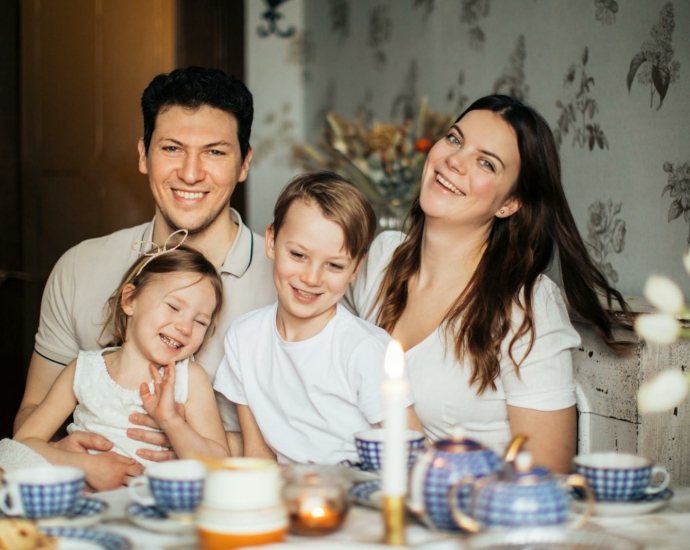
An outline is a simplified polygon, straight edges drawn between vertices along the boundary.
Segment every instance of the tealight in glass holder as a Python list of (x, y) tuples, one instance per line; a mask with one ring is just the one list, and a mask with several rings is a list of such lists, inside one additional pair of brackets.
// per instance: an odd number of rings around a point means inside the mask
[(347, 514), (349, 507), (349, 502), (346, 490), (346, 480), (340, 471), (344, 468), (329, 466), (294, 465), (287, 468), (285, 472), (285, 484), (283, 490), (283, 496), (288, 513), (290, 526), (290, 530), (293, 534), (305, 536), (315, 536), (324, 535), (335, 531), (340, 528)]

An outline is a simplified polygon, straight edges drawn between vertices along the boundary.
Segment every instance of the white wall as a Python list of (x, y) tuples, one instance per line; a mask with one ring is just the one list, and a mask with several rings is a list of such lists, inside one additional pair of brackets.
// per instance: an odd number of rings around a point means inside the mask
[(301, 171), (291, 160), (291, 147), (293, 143), (305, 141), (304, 124), (305, 89), (303, 75), (303, 57), (299, 52), (304, 26), (304, 0), (290, 0), (279, 11), (285, 16), (277, 23), (280, 30), (295, 27), (296, 32), (291, 38), (281, 38), (274, 34), (266, 37), (260, 37), (257, 28), (267, 28), (267, 23), (260, 17), (266, 10), (266, 4), (260, 0), (245, 0), (247, 69), (246, 82), (254, 97), (255, 115), (251, 139), (254, 154), (249, 173), (247, 200), (248, 224), (253, 230), (262, 234), (267, 224), (271, 223), (273, 207), (280, 191), (290, 178)]

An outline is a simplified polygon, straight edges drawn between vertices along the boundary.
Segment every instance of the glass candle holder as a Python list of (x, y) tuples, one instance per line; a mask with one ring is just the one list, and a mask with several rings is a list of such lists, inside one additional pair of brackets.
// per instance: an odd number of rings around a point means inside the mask
[(340, 528), (347, 514), (349, 507), (349, 502), (345, 486), (345, 480), (335, 467), (311, 466), (292, 466), (286, 470), (283, 494), (289, 518), (290, 530), (293, 534), (308, 536), (317, 536), (330, 533)]

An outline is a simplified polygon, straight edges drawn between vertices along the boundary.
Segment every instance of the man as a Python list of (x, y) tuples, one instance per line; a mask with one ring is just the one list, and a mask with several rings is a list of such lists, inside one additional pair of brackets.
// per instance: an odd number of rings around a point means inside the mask
[[(62, 368), (77, 356), (79, 349), (98, 349), (106, 301), (118, 285), (125, 271), (146, 247), (132, 245), (138, 241), (152, 241), (161, 247), (172, 232), (183, 228), (190, 231), (186, 243), (204, 253), (219, 270), (224, 284), (224, 308), (215, 333), (195, 360), (203, 366), (212, 381), (223, 354), (223, 339), (232, 319), (276, 300), (271, 264), (264, 254), (264, 239), (250, 231), (229, 204), (234, 187), (246, 179), (252, 155), (249, 140), (253, 115), (252, 96), (242, 82), (217, 69), (190, 67), (155, 77), (144, 92), (141, 101), (144, 123), (144, 136), (139, 141), (139, 170), (148, 176), (156, 207), (154, 221), (100, 238), (85, 241), (66, 252), (53, 269), (45, 288), (34, 352), (30, 363), (25, 392), (15, 423), (15, 431), (43, 399)], [(136, 461), (105, 451), (102, 455), (113, 475), (97, 489), (111, 488), (142, 472)], [(111, 444), (96, 434), (73, 434), (58, 444), (62, 449), (108, 451)], [(234, 406), (219, 395), (219, 404), (232, 454), (241, 454), (241, 440), (232, 433), (240, 431)], [(127, 434), (133, 439), (167, 447), (167, 438), (161, 432), (132, 428)], [(138, 456), (151, 460), (164, 460), (174, 456), (171, 451), (153, 451), (141, 449)], [(151, 428), (157, 427), (154, 421), (145, 415), (130, 416), (131, 423)]]

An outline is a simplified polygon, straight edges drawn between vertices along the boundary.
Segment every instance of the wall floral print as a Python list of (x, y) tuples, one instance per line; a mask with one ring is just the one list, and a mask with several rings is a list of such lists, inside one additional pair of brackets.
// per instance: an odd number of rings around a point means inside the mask
[(452, 105), (450, 109), (453, 112), (459, 115), (464, 109), (469, 100), (469, 97), (463, 93), (463, 88), (465, 84), (465, 73), (462, 69), (459, 73), (456, 85), (450, 87), (446, 95), (446, 100)]
[(403, 121), (411, 120), (415, 117), (418, 103), (417, 96), (417, 88), (418, 74), (417, 61), (413, 59), (410, 62), (409, 68), (403, 85), (401, 91), (397, 94), (392, 103), (390, 114), (391, 118), (396, 119), (400, 113)]
[(369, 25), (369, 44), (373, 51), (375, 64), (380, 68), (386, 65), (388, 59), (383, 47), (391, 41), (392, 31), (392, 19), (388, 11), (388, 6), (382, 5), (373, 8), (370, 14)]
[(588, 235), (585, 241), (593, 261), (602, 271), (611, 284), (618, 283), (619, 277), (617, 272), (606, 258), (611, 253), (621, 253), (625, 246), (626, 225), (624, 220), (616, 218), (622, 208), (622, 203), (613, 204), (609, 199), (606, 204), (597, 200), (588, 207)]
[(586, 68), (589, 57), (588, 47), (584, 47), (580, 63), (571, 65), (564, 80), (564, 87), (568, 90), (576, 89), (574, 96), (568, 103), (558, 100), (556, 104), (560, 111), (557, 128), (554, 129), (554, 136), (559, 147), (562, 143), (565, 136), (572, 131), (573, 135), (572, 145), (583, 148), (587, 146), (591, 152), (596, 144), (601, 150), (609, 148), (608, 141), (604, 132), (599, 125), (593, 119), (598, 110), (598, 105), (596, 101), (591, 95), (591, 89), (595, 84), (594, 78), (587, 75)]
[(673, 59), (674, 51), (672, 47), (672, 37), (675, 25), (674, 16), (674, 8), (672, 2), (667, 2), (660, 11), (660, 17), (658, 22), (654, 24), (650, 33), (651, 39), (644, 41), (640, 52), (634, 55), (631, 61), (627, 78), (627, 87), (630, 92), (636, 73), (639, 83), (650, 87), (650, 108), (653, 107), (655, 95), (658, 95), (659, 99), (657, 110), (660, 109), (667, 94), (670, 84), (678, 80), (680, 67), (680, 62)]
[(342, 40), (343, 39), (349, 37), (350, 24), (350, 7), (347, 0), (329, 0), (329, 12), (331, 32)]
[(595, 15), (596, 19), (606, 26), (611, 25), (615, 22), (615, 18), (619, 8), (617, 0), (593, 0), (596, 8)]
[[(690, 225), (690, 162), (687, 162), (675, 165), (669, 162), (664, 162), (663, 169), (668, 175), (668, 180), (662, 192), (662, 196), (668, 191), (673, 201), (670, 206), (668, 214), (668, 221), (669, 223), (683, 215), (684, 221)], [(690, 250), (690, 234), (687, 239)]]
[(470, 48), (476, 51), (482, 51), (486, 38), (484, 31), (479, 25), (480, 20), (488, 16), (490, 11), (490, 0), (462, 0), (462, 8), (460, 19), (462, 23), (470, 27), (468, 32)]
[(422, 8), (424, 11), (423, 15), (423, 19), (426, 20), (430, 14), (434, 11), (435, 5), (435, 0), (413, 0), (413, 8)]
[(526, 56), (526, 44), (524, 35), (519, 35), (516, 41), (514, 49), (509, 59), (509, 66), (499, 78), (495, 81), (493, 91), (496, 93), (506, 94), (515, 98), (521, 101), (526, 101), (528, 96), (529, 88), (525, 81), (524, 67)]

